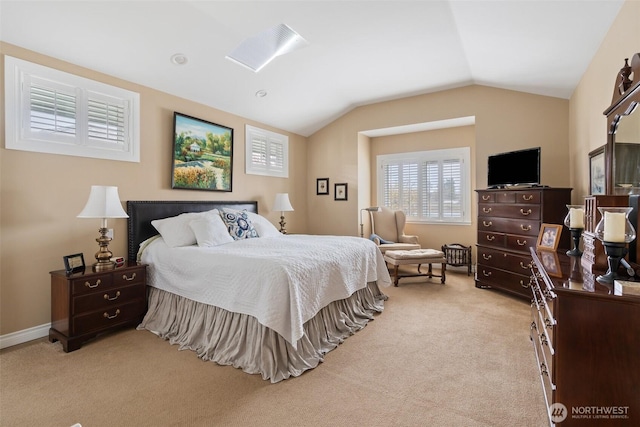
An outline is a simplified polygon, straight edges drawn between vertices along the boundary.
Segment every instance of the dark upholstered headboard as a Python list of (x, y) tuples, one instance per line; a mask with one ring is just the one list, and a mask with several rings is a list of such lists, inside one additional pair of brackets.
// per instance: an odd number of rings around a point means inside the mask
[(182, 213), (191, 212), (201, 212), (219, 208), (227, 208), (241, 210), (258, 213), (257, 201), (127, 201), (127, 213), (129, 217), (127, 221), (128, 231), (128, 260), (135, 262), (140, 244), (145, 240), (157, 234), (157, 230), (152, 226), (151, 221), (157, 219), (161, 219), (176, 216)]

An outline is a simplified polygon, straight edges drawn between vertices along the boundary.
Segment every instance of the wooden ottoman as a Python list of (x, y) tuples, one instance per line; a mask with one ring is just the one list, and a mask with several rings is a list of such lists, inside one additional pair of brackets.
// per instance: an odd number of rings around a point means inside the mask
[[(446, 264), (447, 260), (443, 251), (432, 249), (416, 249), (414, 250), (394, 250), (386, 251), (384, 255), (385, 262), (394, 266), (394, 285), (398, 287), (398, 279), (405, 277), (409, 277), (426, 276), (430, 278), (435, 277), (440, 277), (443, 285), (446, 279)], [(405, 274), (399, 275), (398, 268), (401, 265), (411, 265), (417, 264), (418, 274)], [(441, 274), (437, 275), (432, 272), (432, 263), (441, 263)], [(428, 272), (422, 273), (420, 269), (422, 264), (428, 264)]]

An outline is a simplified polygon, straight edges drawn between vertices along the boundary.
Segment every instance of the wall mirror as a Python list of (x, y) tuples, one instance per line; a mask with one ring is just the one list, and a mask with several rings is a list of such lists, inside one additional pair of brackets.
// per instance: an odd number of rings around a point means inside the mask
[(636, 53), (631, 60), (625, 59), (625, 63), (617, 77), (611, 106), (604, 113), (608, 119), (608, 139), (606, 149), (606, 193), (615, 195), (640, 194), (640, 107), (640, 53)]

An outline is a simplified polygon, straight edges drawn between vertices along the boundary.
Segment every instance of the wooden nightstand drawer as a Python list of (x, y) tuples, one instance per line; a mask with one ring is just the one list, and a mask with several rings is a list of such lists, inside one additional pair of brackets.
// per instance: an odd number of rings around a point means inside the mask
[(100, 310), (86, 314), (74, 317), (72, 332), (75, 335), (80, 335), (92, 332), (97, 332), (111, 328), (127, 322), (133, 319), (139, 319), (140, 314), (144, 309), (146, 304), (144, 300), (138, 300), (131, 303), (123, 305), (117, 305), (108, 309)]
[(133, 284), (145, 283), (146, 277), (146, 268), (144, 267), (134, 269), (130, 269), (121, 273), (114, 274), (114, 284), (117, 286), (125, 286)]
[(146, 286), (136, 285), (132, 285), (119, 288), (106, 289), (101, 292), (95, 292), (91, 294), (74, 297), (72, 305), (72, 314), (79, 314), (100, 309), (106, 310), (117, 305), (121, 305), (123, 301), (132, 301), (138, 299), (144, 299), (146, 295)]
[(84, 294), (96, 291), (101, 291), (114, 286), (112, 273), (101, 273), (99, 274), (92, 274), (71, 280), (72, 294)]

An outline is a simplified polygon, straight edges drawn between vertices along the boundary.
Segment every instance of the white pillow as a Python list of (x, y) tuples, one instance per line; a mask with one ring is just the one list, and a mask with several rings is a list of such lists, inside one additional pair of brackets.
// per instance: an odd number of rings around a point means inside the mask
[(251, 212), (247, 212), (248, 216), (257, 232), (260, 237), (278, 237), (283, 236), (274, 225), (266, 218), (256, 213)]
[(227, 228), (221, 217), (218, 215), (211, 215), (193, 220), (188, 224), (195, 234), (197, 243), (199, 247), (209, 247), (223, 244), (233, 242), (234, 240), (229, 233)]
[(168, 246), (172, 247), (191, 246), (197, 243), (196, 237), (189, 224), (192, 220), (203, 217), (207, 215), (219, 215), (218, 209), (215, 209), (210, 211), (200, 212), (184, 213), (174, 217), (151, 221), (151, 223), (161, 235)]

